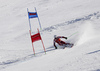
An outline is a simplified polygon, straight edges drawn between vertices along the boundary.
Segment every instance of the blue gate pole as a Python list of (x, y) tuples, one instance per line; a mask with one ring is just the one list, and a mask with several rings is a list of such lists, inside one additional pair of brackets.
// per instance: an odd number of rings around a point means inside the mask
[[(39, 17), (38, 17), (39, 27), (40, 25), (40, 30), (42, 30), (42, 28), (40, 22)], [(35, 10), (37, 14), (36, 6), (35, 9)], [(38, 16), (38, 14), (36, 15)]]
[(28, 17), (30, 29), (31, 31), (31, 25), (30, 21), (29, 14), (28, 8), (27, 7)]

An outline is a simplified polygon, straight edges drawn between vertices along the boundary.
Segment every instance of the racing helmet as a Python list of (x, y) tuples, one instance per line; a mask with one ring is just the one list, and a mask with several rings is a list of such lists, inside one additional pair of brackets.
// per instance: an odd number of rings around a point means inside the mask
[(57, 38), (57, 35), (54, 35), (54, 38)]

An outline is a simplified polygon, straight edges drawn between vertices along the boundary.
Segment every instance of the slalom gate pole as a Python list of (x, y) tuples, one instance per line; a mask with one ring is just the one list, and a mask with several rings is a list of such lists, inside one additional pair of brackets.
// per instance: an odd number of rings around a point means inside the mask
[[(32, 39), (31, 37), (32, 46), (34, 54), (35, 57), (35, 52), (32, 40)], [(30, 38), (31, 36), (31, 30), (29, 30), (30, 34)]]
[(27, 9), (28, 17), (30, 29), (31, 31), (31, 25), (29, 17), (29, 14), (28, 11), (29, 13), (28, 9), (27, 7)]
[[(45, 55), (46, 53), (45, 47), (44, 44), (42, 38), (41, 39), (41, 41), (44, 49)], [(36, 29), (38, 30), (38, 34), (39, 32), (40, 34), (39, 29)], [(41, 35), (39, 36), (41, 37)]]
[(46, 55), (46, 51), (43, 43), (42, 37), (41, 40), (44, 50), (44, 51)]
[[(38, 17), (39, 27), (40, 25), (40, 30), (42, 30), (41, 24), (39, 18), (40, 17)], [(35, 9), (35, 10), (37, 14), (36, 6)], [(36, 15), (38, 16), (38, 14)]]
[(78, 33), (78, 31), (74, 33), (67, 37), (68, 38), (69, 38), (74, 35)]

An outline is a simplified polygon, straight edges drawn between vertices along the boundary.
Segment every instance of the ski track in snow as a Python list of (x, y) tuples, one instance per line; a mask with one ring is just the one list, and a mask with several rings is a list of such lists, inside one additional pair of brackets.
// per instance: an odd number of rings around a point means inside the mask
[(67, 21), (64, 23), (62, 23), (48, 27), (43, 29), (41, 32), (47, 31), (48, 32), (52, 32), (52, 31), (57, 29), (58, 28), (71, 24), (81, 21), (91, 20), (94, 16), (96, 19), (100, 18), (100, 12), (96, 12), (92, 14), (90, 14), (87, 16), (85, 16), (80, 18), (74, 19), (76, 20)]
[[(100, 12), (96, 12), (92, 14), (89, 14), (89, 15), (79, 18), (69, 21), (66, 21), (66, 22), (55, 25), (45, 28), (41, 31), (40, 30), (42, 36), (43, 34), (43, 33), (47, 32), (51, 32), (58, 29), (59, 28), (61, 28), (62, 30), (62, 28), (67, 26), (68, 25), (73, 24), (77, 22), (83, 21), (92, 20), (95, 18), (95, 19), (99, 19), (100, 17)], [(12, 64), (13, 64), (27, 60), (32, 58), (35, 57), (43, 55), (44, 54), (40, 54), (41, 53), (45, 53), (44, 52), (40, 52), (38, 53), (36, 53), (40, 55), (35, 56), (32, 54), (29, 55), (25, 57), (19, 58), (15, 60), (8, 60), (4, 62), (0, 62), (0, 69), (4, 68)], [(97, 52), (99, 52), (100, 50), (96, 51), (88, 53), (86, 54), (91, 54)], [(50, 50), (46, 50), (48, 51), (46, 52), (54, 50), (54, 48)], [(48, 49), (52, 48), (50, 47), (48, 48), (46, 49)], [(80, 39), (79, 43), (81, 41)], [(99, 71), (100, 71), (100, 70), (96, 70)], [(87, 33), (88, 33), (88, 32), (87, 31)], [(84, 42), (83, 41), (83, 43), (84, 43)]]

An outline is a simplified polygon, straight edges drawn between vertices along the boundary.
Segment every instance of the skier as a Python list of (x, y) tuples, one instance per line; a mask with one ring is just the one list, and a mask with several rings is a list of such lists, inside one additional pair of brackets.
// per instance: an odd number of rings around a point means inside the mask
[[(55, 44), (57, 43), (61, 46), (63, 46), (72, 45), (69, 43), (67, 43), (61, 40), (60, 38), (64, 38), (67, 39), (67, 37), (54, 35), (54, 45), (55, 49), (57, 49), (57, 46)], [(72, 47), (73, 46), (71, 46), (71, 47)]]

